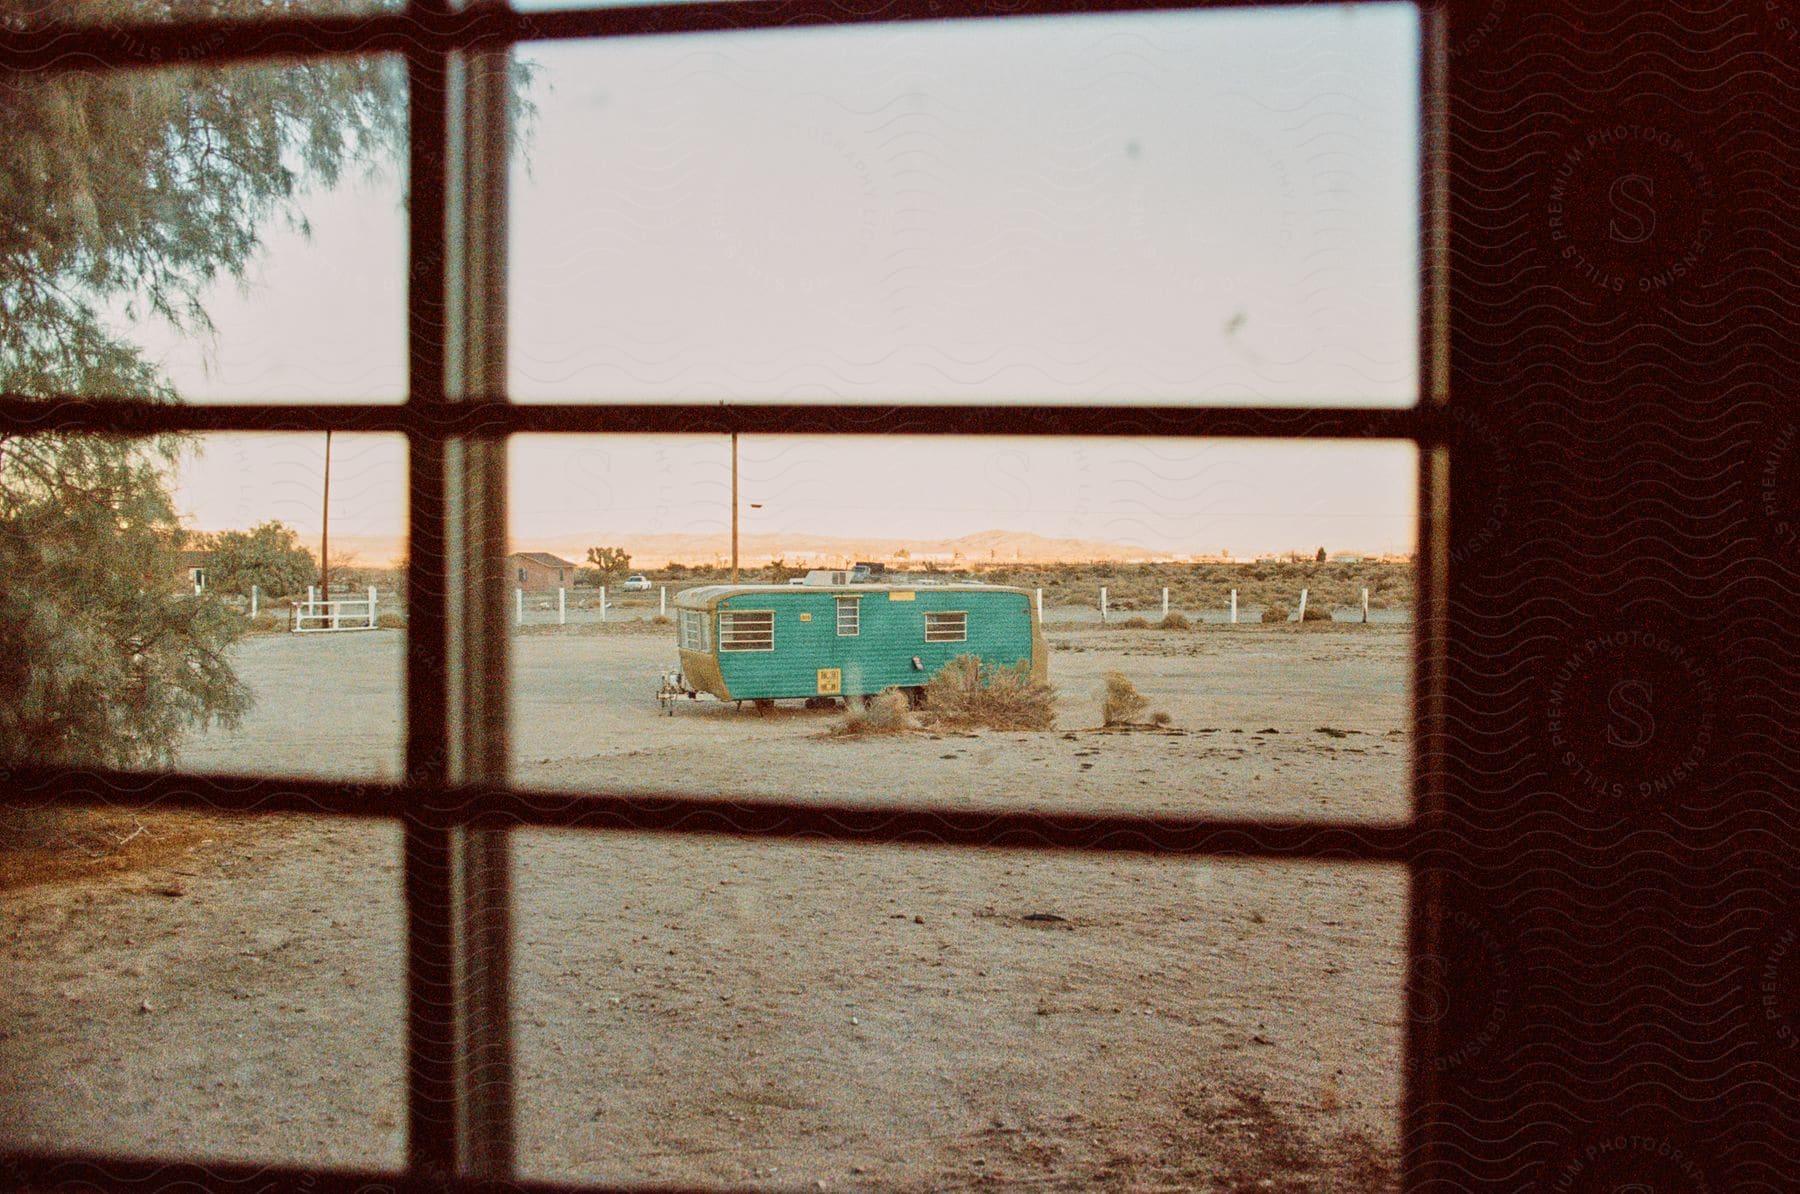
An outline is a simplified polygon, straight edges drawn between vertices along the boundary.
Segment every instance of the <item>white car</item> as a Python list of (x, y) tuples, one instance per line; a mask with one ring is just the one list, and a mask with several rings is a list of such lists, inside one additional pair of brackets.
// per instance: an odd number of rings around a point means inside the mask
[(623, 588), (625, 592), (648, 591), (652, 588), (650, 580), (642, 574), (632, 574), (625, 582)]

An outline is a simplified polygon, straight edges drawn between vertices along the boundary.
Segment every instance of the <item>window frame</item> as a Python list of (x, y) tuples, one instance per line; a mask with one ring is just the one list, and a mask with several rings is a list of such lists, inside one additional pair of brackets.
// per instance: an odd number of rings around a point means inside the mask
[[(706, 610), (677, 609), (678, 650), (688, 650), (700, 653), (711, 653), (711, 618)], [(689, 646), (689, 627), (698, 627), (698, 646)]]
[[(268, 430), (402, 433), (409, 442), (405, 777), (368, 784), (19, 765), (2, 796), (13, 807), (98, 805), (378, 818), (402, 824), (407, 945), (407, 1178), (442, 1186), (513, 1177), (509, 829), (530, 826), (876, 845), (928, 840), (938, 847), (1398, 865), (1411, 874), (1407, 970), (1434, 950), (1446, 895), (1433, 863), (1442, 864), (1446, 580), (1450, 553), (1448, 463), (1459, 432), (1448, 416), (1448, 174), (1444, 159), (1452, 4), (1414, 0), (1420, 13), (1419, 394), (1413, 407), (1216, 407), (936, 404), (511, 404), (505, 392), (506, 59), (523, 42), (1064, 14), (1238, 7), (1247, 0), (1145, 0), (1116, 7), (1093, 0), (1013, 0), (1001, 10), (977, 0), (889, 0), (865, 7), (824, 0), (745, 0), (520, 13), (502, 7), (407, 0), (403, 10), (367, 15), (225, 19), (0, 31), (0, 68), (32, 72), (107, 71), (384, 53), (405, 56), (409, 88), (409, 386), (405, 404), (295, 407), (256, 403), (186, 406), (50, 395), (0, 395), (0, 431), (122, 434)], [(1419, 450), (1413, 681), (1412, 819), (1395, 824), (877, 808), (719, 795), (524, 793), (509, 786), (505, 443), (523, 433), (867, 433), (870, 427), (943, 435), (1206, 437), (1412, 441)], [(292, 1166), (9, 1152), (0, 1161), (20, 1183), (72, 1181), (118, 1190), (178, 1180), (222, 1190), (253, 1178), (304, 1189), (396, 1177)], [(1424, 1111), (1435, 1098), (1436, 1023), (1409, 1013), (1400, 1130), (1403, 1183), (1414, 1187), (1443, 1131)], [(1268, 9), (1304, 0), (1248, 0)]]
[[(719, 653), (773, 653), (775, 649), (776, 611), (769, 609), (719, 610), (719, 626), (717, 638)], [(768, 634), (766, 646), (729, 645), (726, 620), (743, 616), (766, 618)]]
[[(860, 596), (840, 596), (835, 597), (836, 633), (838, 638), (853, 637), (860, 637)], [(852, 627), (847, 633), (844, 628), (845, 623), (844, 614), (846, 609), (850, 610)]]

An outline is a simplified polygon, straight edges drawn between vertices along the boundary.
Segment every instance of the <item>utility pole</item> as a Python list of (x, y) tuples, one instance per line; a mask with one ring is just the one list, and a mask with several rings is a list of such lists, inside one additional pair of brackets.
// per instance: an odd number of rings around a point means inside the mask
[(329, 487), (330, 483), (331, 437), (332, 432), (328, 429), (325, 434), (325, 452), (320, 562), (321, 563), (320, 588), (323, 600), (329, 601), (328, 554)]
[(731, 438), (731, 583), (735, 585), (739, 579), (739, 532), (738, 509), (738, 433), (733, 432)]

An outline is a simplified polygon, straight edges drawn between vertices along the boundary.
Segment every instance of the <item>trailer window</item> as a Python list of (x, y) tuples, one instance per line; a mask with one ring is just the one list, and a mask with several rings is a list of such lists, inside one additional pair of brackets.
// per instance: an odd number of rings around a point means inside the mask
[(706, 611), (682, 610), (679, 614), (678, 645), (680, 649), (701, 652), (709, 651), (709, 619)]
[(774, 615), (772, 611), (733, 611), (720, 613), (720, 651), (773, 651), (773, 627)]
[(930, 642), (960, 642), (967, 640), (967, 613), (960, 611), (930, 611), (925, 614), (925, 641)]
[(838, 637), (855, 637), (859, 635), (859, 597), (838, 597), (836, 601), (836, 624)]

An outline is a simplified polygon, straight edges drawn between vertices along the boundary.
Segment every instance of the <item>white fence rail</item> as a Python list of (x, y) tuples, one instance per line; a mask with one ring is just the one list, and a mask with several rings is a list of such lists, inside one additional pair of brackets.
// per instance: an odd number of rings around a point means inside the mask
[(296, 633), (310, 633), (378, 629), (377, 591), (370, 587), (365, 598), (321, 599), (315, 589), (309, 589), (307, 600), (290, 603), (289, 630)]

